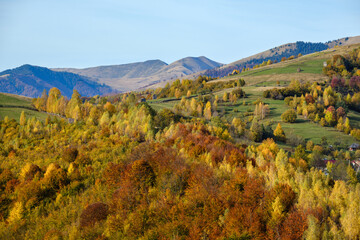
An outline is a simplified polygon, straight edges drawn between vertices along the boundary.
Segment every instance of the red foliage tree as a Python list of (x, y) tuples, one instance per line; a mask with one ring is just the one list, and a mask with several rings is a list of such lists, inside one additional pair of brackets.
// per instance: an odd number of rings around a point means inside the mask
[(109, 209), (108, 205), (100, 202), (89, 205), (85, 208), (82, 213), (80, 217), (80, 227), (84, 228), (85, 227), (90, 227), (94, 225), (95, 223), (106, 219), (108, 214), (109, 214)]

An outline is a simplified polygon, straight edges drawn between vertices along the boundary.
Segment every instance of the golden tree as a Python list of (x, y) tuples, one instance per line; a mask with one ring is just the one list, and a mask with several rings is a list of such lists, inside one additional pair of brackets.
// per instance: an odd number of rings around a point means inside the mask
[(286, 141), (286, 137), (284, 132), (282, 128), (280, 123), (279, 122), (276, 128), (273, 133), (275, 137), (276, 140), (279, 141), (284, 142)]

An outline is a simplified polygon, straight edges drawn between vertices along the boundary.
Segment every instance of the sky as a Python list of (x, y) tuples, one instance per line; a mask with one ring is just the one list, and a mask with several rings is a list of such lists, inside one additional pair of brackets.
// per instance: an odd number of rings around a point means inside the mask
[(312, 42), (324, 42), (344, 37), (360, 35), (360, 0), (331, 0), (273, 1), (259, 0), (255, 1), (231, 0), (154, 0), (150, 1), (140, 0), (0, 0), (0, 71), (26, 64), (48, 67), (73, 67), (78, 68), (129, 63), (157, 59), (170, 63), (179, 59), (190, 56), (204, 56), (222, 63), (229, 63), (286, 43), (299, 41)]

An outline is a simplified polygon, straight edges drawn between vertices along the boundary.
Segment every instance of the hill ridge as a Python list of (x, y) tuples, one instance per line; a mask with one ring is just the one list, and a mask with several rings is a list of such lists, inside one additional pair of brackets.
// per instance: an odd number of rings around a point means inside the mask
[(29, 65), (31, 64), (25, 64), (16, 68), (6, 70), (0, 73), (0, 91), (2, 92), (9, 93), (31, 97), (36, 97), (40, 96), (44, 89), (48, 90), (53, 87), (57, 87), (65, 96), (70, 97), (72, 94), (73, 89), (77, 89), (82, 96), (102, 95), (113, 92), (112, 88), (106, 85), (97, 83), (86, 77), (76, 74), (68, 72), (56, 72), (44, 67)]
[(293, 43), (289, 43), (283, 44), (261, 52), (224, 65), (220, 67), (208, 70), (202, 73), (202, 74), (213, 77), (223, 77), (227, 75), (236, 69), (240, 70), (243, 68), (252, 67), (255, 65), (260, 64), (264, 61), (270, 60), (279, 62), (283, 56), (287, 58), (293, 55), (297, 56), (300, 52), (303, 56), (304, 55), (332, 48), (337, 45), (342, 46), (360, 43), (360, 36), (356, 36), (352, 37), (346, 37), (335, 40), (329, 41), (324, 43), (320, 42), (316, 43), (310, 42), (298, 41)]
[(197, 72), (202, 71), (223, 65), (204, 56), (196, 57), (189, 56), (178, 60), (168, 64), (158, 59), (132, 63), (116, 65), (109, 65), (85, 68), (80, 69), (74, 68), (53, 68), (54, 71), (65, 71), (74, 73), (88, 77), (95, 81), (109, 85), (119, 90), (126, 91), (138, 89), (147, 85), (151, 85), (155, 83), (178, 78)]

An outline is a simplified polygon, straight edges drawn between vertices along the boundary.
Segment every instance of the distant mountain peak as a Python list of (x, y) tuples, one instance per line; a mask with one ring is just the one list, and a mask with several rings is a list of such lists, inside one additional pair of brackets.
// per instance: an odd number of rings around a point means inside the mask
[(190, 56), (176, 61), (170, 64), (168, 64), (163, 61), (158, 59), (126, 64), (101, 66), (81, 69), (70, 68), (56, 69), (52, 69), (55, 71), (61, 71), (70, 72), (85, 76), (124, 91), (133, 90), (158, 82), (179, 78), (186, 75), (220, 66), (222, 65), (203, 56), (197, 57), (192, 57)]

